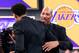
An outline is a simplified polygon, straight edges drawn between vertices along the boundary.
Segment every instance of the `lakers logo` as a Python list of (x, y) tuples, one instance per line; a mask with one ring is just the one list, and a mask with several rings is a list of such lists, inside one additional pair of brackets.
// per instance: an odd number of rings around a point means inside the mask
[(78, 33), (79, 29), (79, 24), (75, 24), (79, 22), (78, 20), (77, 22), (76, 16), (78, 19), (77, 13), (74, 11), (73, 10), (70, 6), (64, 5), (59, 7), (58, 7), (55, 12), (53, 18), (55, 19), (57, 24), (63, 26), (67, 29), (66, 31), (69, 38), (75, 42), (75, 43), (79, 45), (79, 40), (78, 36), (79, 32)]
[(67, 28), (70, 28), (74, 23), (74, 16), (75, 16), (73, 11), (70, 7), (66, 6), (62, 6), (56, 10), (57, 12), (55, 18), (55, 19), (57, 23), (58, 24)]

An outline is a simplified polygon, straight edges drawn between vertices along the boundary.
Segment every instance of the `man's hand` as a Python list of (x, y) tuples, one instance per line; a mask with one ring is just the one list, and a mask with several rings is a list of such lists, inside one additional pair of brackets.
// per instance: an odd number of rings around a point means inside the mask
[(71, 53), (71, 51), (67, 49), (65, 52), (66, 53)]
[(44, 52), (49, 51), (54, 48), (58, 46), (59, 44), (59, 42), (57, 41), (49, 41), (51, 42), (46, 42), (42, 47), (44, 48), (42, 49), (46, 51)]
[(15, 53), (15, 51), (11, 51), (8, 53)]

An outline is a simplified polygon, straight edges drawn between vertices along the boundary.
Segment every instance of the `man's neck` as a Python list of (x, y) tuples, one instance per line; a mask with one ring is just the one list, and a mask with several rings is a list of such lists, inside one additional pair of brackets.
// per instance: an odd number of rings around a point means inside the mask
[(50, 24), (52, 22), (47, 22), (47, 24)]
[(46, 23), (46, 24), (50, 24), (52, 22), (49, 21), (47, 22)]
[(23, 15), (19, 17), (21, 17), (21, 18), (27, 15)]
[(27, 15), (23, 15), (21, 16), (17, 16), (17, 21), (20, 21), (22, 18), (23, 17)]

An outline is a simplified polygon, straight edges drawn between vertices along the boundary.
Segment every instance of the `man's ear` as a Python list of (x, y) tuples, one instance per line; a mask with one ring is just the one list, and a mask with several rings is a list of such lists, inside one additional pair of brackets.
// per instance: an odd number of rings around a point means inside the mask
[(17, 15), (15, 15), (15, 18), (17, 18)]
[(13, 14), (13, 15), (16, 19), (18, 16), (14, 13)]
[(53, 15), (51, 13), (51, 19)]

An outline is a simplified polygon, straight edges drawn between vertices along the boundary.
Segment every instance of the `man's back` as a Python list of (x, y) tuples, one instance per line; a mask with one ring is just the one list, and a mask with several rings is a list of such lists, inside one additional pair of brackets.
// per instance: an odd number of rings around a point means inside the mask
[[(19, 52), (23, 51), (25, 48), (26, 53), (42, 53), (42, 45), (44, 42), (46, 36), (45, 35), (45, 27), (43, 23), (38, 21), (35, 21), (30, 18), (26, 17), (22, 17), (24, 18), (19, 22), (16, 22), (14, 25), (14, 29), (16, 37), (16, 53)], [(46, 38), (49, 38), (53, 40), (54, 39), (53, 35), (48, 34), (50, 35)], [(19, 40), (19, 38), (20, 38), (20, 39)]]
[(27, 23), (23, 26), (25, 26), (25, 30), (23, 31), (25, 31), (24, 36), (25, 34), (24, 38), (24, 42), (26, 44), (24, 45), (27, 51), (27, 53), (42, 53), (42, 46), (45, 36), (45, 34), (44, 29), (45, 31), (44, 25), (41, 24), (43, 23), (40, 23), (31, 19), (27, 18), (26, 22), (24, 21), (23, 23)]

